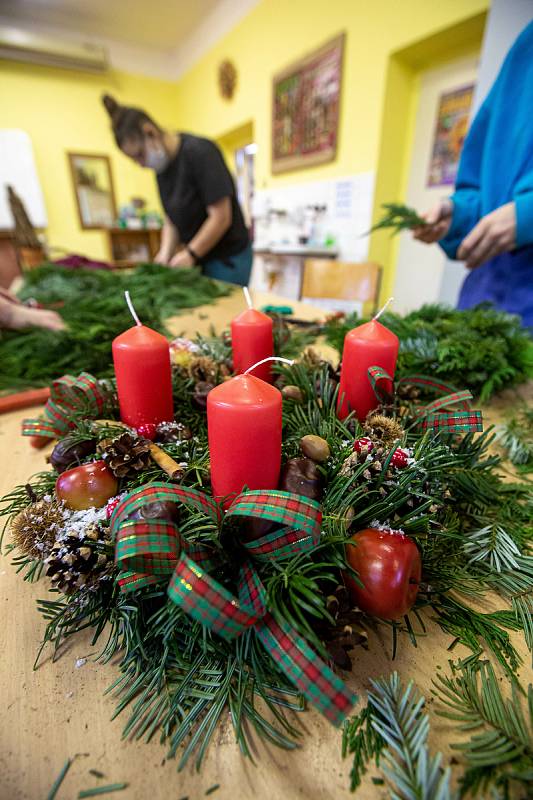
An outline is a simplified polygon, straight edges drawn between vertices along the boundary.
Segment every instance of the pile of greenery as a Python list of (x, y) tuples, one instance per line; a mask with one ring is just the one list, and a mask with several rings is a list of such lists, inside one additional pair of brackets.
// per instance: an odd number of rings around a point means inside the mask
[[(400, 349), (396, 375), (400, 377), (417, 373), (429, 375), (464, 389), (468, 388), (484, 402), (496, 392), (533, 377), (533, 340), (527, 330), (521, 327), (519, 318), (496, 310), (484, 304), (470, 310), (461, 311), (438, 305), (426, 305), (404, 316), (389, 312), (383, 314), (379, 320), (400, 338)], [(341, 352), (346, 333), (362, 321), (355, 314), (345, 318), (331, 320), (326, 328), (327, 341)]]
[(35, 328), (22, 331), (0, 331), (0, 391), (47, 385), (56, 378), (66, 373), (76, 374), (85, 370), (99, 377), (112, 376), (111, 341), (133, 323), (124, 299), (124, 291), (129, 290), (137, 312), (143, 323), (166, 335), (164, 320), (186, 309), (209, 303), (230, 293), (231, 289), (228, 285), (199, 275), (197, 270), (190, 269), (170, 270), (166, 267), (152, 264), (142, 265), (132, 271), (122, 272), (88, 269), (73, 269), (46, 264), (26, 274), (24, 286), (19, 295), (22, 300), (33, 298), (44, 306), (56, 308), (67, 324), (67, 330), (54, 332)]

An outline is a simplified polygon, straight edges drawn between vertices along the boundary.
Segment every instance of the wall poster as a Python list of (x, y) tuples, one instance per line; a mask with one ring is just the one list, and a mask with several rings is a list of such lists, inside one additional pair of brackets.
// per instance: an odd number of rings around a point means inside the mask
[(470, 111), (474, 89), (474, 85), (468, 85), (455, 90), (443, 93), (440, 98), (437, 114), (437, 120), (427, 183), (428, 187), (446, 186), (455, 184), (460, 157), (463, 145), (468, 129)]
[(273, 80), (272, 137), (272, 172), (276, 173), (310, 166), (333, 160), (336, 154), (344, 42), (345, 35), (341, 34), (310, 55), (293, 64), (275, 76)]

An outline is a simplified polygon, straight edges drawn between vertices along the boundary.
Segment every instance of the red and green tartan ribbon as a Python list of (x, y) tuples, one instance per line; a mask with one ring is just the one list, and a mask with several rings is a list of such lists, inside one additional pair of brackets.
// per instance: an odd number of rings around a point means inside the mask
[[(116, 537), (116, 561), (124, 570), (119, 576), (121, 591), (129, 591), (168, 580), (167, 596), (193, 619), (229, 641), (252, 627), (274, 661), (304, 695), (334, 724), (340, 724), (355, 701), (355, 697), (294, 629), (284, 622), (275, 620), (268, 610), (266, 592), (252, 559), (277, 559), (293, 553), (308, 551), (318, 543), (321, 529), (321, 508), (314, 500), (282, 491), (247, 491), (237, 497), (225, 514), (211, 498), (196, 490), (154, 483), (129, 493), (115, 509), (110, 521), (111, 531)], [(142, 521), (127, 519), (133, 511), (156, 500), (173, 502), (202, 511), (219, 530), (228, 518), (251, 517), (280, 524), (283, 528), (251, 542), (241, 542), (248, 555), (240, 569), (237, 598), (210, 575), (209, 570), (217, 563), (216, 549), (190, 543), (180, 535), (177, 525), (165, 520)]]
[[(423, 431), (429, 430), (450, 433), (461, 433), (483, 431), (482, 411), (470, 409), (469, 401), (473, 399), (470, 390), (459, 391), (449, 384), (435, 380), (427, 376), (421, 375), (414, 375), (401, 378), (397, 385), (406, 384), (422, 387), (443, 395), (430, 403), (417, 410), (417, 415), (419, 424)], [(373, 366), (368, 369), (369, 380), (377, 398), (381, 401), (383, 394), (379, 384), (383, 381), (389, 381), (393, 380), (382, 367)], [(458, 405), (463, 409), (459, 411), (445, 410), (454, 405)]]
[(23, 420), (21, 433), (25, 436), (37, 436), (52, 439), (66, 435), (72, 426), (70, 419), (75, 412), (87, 419), (96, 419), (100, 414), (104, 405), (104, 396), (97, 379), (87, 373), (82, 373), (76, 378), (66, 375), (52, 383), (50, 391), (50, 397), (44, 408), (43, 417)]

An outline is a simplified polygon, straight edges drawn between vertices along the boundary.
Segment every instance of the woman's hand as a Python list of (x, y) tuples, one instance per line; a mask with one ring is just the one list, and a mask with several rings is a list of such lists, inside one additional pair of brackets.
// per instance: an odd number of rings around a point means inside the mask
[(499, 254), (512, 250), (516, 244), (516, 210), (514, 202), (510, 202), (483, 217), (461, 243), (457, 252), (457, 258), (465, 261), (465, 266), (469, 269), (475, 268)]
[(413, 229), (413, 237), (417, 240), (427, 243), (433, 243), (443, 238), (448, 232), (451, 224), (453, 211), (453, 202), (448, 199), (442, 199), (427, 212), (421, 215), (427, 224)]
[(153, 259), (153, 263), (154, 263), (166, 266), (169, 265), (170, 258), (166, 251), (167, 250), (160, 249)]
[(189, 252), (186, 248), (185, 248), (180, 251), (170, 260), (169, 265), (170, 267), (179, 268), (189, 268), (195, 266), (195, 261)]
[(54, 311), (42, 309), (29, 308), (21, 304), (13, 302), (4, 296), (0, 296), (0, 326), (12, 330), (21, 330), (30, 327), (39, 327), (54, 331), (63, 330), (67, 327), (61, 317)]

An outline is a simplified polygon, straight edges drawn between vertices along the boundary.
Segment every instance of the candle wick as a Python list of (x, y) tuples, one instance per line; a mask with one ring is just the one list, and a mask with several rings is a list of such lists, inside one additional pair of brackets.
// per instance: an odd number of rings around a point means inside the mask
[(244, 286), (243, 289), (244, 296), (249, 309), (253, 309), (253, 304), (251, 296), (247, 286)]
[(137, 326), (141, 326), (142, 324), (136, 312), (131, 299), (129, 291), (125, 290), (125, 298), (130, 312)]
[(263, 359), (259, 361), (245, 370), (243, 374), (248, 374), (257, 367), (265, 363), (272, 361), (277, 361), (285, 363), (292, 366), (295, 362), (292, 360), (280, 357), (271, 356)]
[(394, 297), (390, 297), (385, 304), (381, 309), (373, 318), (374, 321), (378, 319), (392, 302), (394, 301)]

